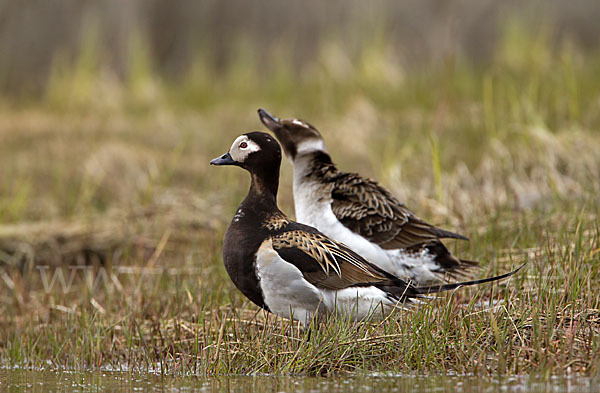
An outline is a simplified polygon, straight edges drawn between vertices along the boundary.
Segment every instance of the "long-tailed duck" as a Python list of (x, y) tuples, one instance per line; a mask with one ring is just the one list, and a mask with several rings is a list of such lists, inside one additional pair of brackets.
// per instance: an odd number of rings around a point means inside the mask
[(319, 308), (324, 314), (338, 312), (347, 314), (351, 319), (360, 320), (370, 316), (381, 317), (408, 301), (421, 297), (425, 294), (449, 290), (462, 286), (494, 281), (510, 276), (517, 271), (487, 279), (429, 287), (417, 287), (375, 266), (343, 244), (331, 239), (313, 227), (292, 221), (278, 208), (276, 200), (278, 189), (281, 154), (281, 148), (275, 139), (268, 134), (260, 132), (250, 132), (237, 138), (227, 153), (211, 161), (211, 165), (234, 165), (246, 169), (251, 174), (251, 184), (249, 192), (237, 210), (226, 233), (223, 246), (223, 258), (227, 272), (238, 289), (255, 304), (280, 316), (296, 319), (304, 323), (308, 322)]
[(387, 190), (374, 181), (353, 173), (341, 172), (333, 163), (320, 133), (314, 126), (298, 119), (281, 120), (262, 109), (258, 109), (259, 116), (264, 125), (275, 134), (293, 165), (294, 178), (293, 187), (296, 221), (313, 226), (331, 238), (344, 243), (367, 260), (395, 276), (408, 278), (419, 284), (428, 284), (446, 276), (452, 277), (461, 276), (470, 268), (477, 266), (477, 262), (459, 259), (451, 254), (440, 239), (449, 238), (468, 240), (465, 236), (436, 227), (419, 218)]

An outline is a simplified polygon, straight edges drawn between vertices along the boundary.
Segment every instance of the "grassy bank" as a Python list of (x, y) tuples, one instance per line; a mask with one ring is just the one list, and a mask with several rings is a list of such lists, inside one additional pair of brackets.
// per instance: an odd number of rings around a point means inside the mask
[[(551, 46), (543, 36), (527, 36), (509, 29), (491, 65), (479, 68), (453, 56), (443, 66), (417, 70), (403, 70), (381, 41), (368, 46), (357, 59), (347, 59), (331, 44), (304, 74), (295, 74), (284, 53), (275, 56), (283, 62), (266, 76), (250, 56), (224, 74), (214, 75), (200, 63), (182, 82), (165, 81), (153, 73), (142, 48), (134, 54), (130, 76), (123, 82), (104, 72), (92, 48), (72, 64), (57, 64), (43, 96), (19, 105), (4, 96), (0, 108), (0, 358), (3, 365), (71, 369), (152, 370), (171, 375), (275, 373), (318, 374), (361, 372), (524, 374), (598, 373), (600, 362), (600, 210), (600, 58), (569, 45)], [(226, 151), (234, 137), (247, 130), (262, 129), (255, 110), (262, 106), (283, 117), (300, 116), (321, 129), (334, 159), (342, 168), (376, 177), (425, 219), (468, 235), (472, 241), (450, 245), (461, 257), (482, 261), (478, 277), (504, 272), (527, 260), (527, 268), (506, 283), (459, 290), (398, 314), (381, 323), (352, 323), (332, 318), (317, 329), (300, 330), (297, 325), (260, 312), (236, 291), (221, 265), (221, 241), (231, 216), (248, 188), (247, 174), (239, 170), (209, 168), (208, 160)], [(279, 201), (283, 210), (293, 216), (290, 164), (284, 163)]]

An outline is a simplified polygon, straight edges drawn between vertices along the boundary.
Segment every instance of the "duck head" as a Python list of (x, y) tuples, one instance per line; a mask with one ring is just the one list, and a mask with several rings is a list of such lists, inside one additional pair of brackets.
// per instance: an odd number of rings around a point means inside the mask
[(228, 152), (210, 161), (210, 165), (229, 165), (238, 166), (245, 169), (250, 172), (252, 179), (252, 189), (260, 193), (268, 191), (274, 197), (276, 198), (279, 179), (279, 175), (281, 160), (281, 149), (278, 142), (270, 135), (266, 133), (256, 131), (241, 135), (236, 138)]
[(262, 132), (256, 131), (241, 135), (236, 138), (228, 152), (210, 161), (210, 165), (232, 165), (241, 167), (247, 170), (252, 171), (262, 167), (275, 166), (279, 166), (281, 159), (281, 149), (278, 143), (269, 134)]
[(279, 119), (263, 109), (259, 109), (258, 113), (262, 122), (269, 130), (273, 132), (281, 144), (287, 157), (293, 162), (299, 158), (317, 152), (327, 153), (326, 147), (322, 137), (318, 130), (310, 124), (298, 119)]

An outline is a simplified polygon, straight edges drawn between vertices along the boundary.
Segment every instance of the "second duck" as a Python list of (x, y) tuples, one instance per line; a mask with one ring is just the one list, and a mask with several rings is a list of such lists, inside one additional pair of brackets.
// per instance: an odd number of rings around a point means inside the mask
[(374, 264), (395, 276), (407, 278), (419, 284), (431, 283), (445, 277), (462, 276), (470, 267), (477, 266), (476, 262), (455, 258), (439, 239), (448, 238), (468, 240), (465, 236), (436, 227), (419, 218), (387, 190), (372, 180), (356, 174), (341, 171), (334, 165), (319, 131), (309, 123), (296, 119), (281, 120), (262, 109), (258, 109), (259, 116), (264, 125), (275, 134), (292, 164), (294, 173), (293, 188), (296, 220), (315, 227), (330, 237), (346, 244), (353, 250)]

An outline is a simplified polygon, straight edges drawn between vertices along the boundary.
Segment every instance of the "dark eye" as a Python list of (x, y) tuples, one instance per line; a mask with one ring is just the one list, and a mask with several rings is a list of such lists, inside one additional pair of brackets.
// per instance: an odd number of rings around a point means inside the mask
[(242, 149), (244, 149), (248, 147), (247, 143), (245, 142), (241, 142), (239, 146)]

